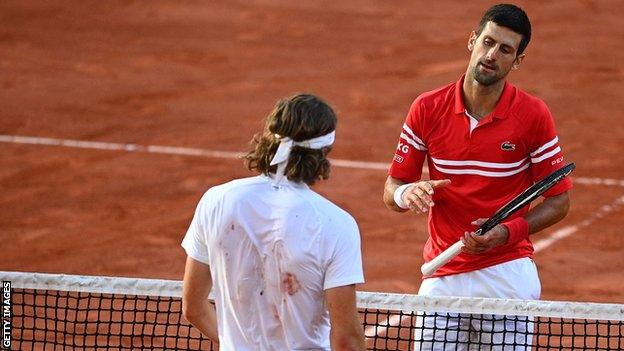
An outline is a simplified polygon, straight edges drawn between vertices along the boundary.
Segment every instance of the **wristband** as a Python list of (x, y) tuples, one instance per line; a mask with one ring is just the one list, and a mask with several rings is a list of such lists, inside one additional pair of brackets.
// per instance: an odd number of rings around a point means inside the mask
[(397, 205), (398, 206), (403, 209), (409, 209), (409, 206), (403, 201), (402, 196), (405, 191), (408, 187), (413, 185), (413, 183), (408, 183), (400, 186), (396, 189), (393, 196), (394, 200)]
[(527, 238), (529, 234), (529, 225), (527, 221), (522, 217), (518, 217), (514, 219), (503, 223), (502, 223), (508, 230), (509, 234), (508, 237), (507, 244), (514, 244), (519, 242)]

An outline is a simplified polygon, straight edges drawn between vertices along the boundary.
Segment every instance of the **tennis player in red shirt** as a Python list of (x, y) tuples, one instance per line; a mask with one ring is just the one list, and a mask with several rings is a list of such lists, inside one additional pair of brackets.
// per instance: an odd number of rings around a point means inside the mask
[[(429, 237), (423, 252), (425, 261), (429, 261), (460, 239), (466, 243), (462, 253), (422, 282), (419, 294), (431, 296), (462, 296), (531, 299), (539, 299), (541, 286), (533, 259), (533, 247), (529, 236), (560, 221), (568, 213), (571, 182), (568, 177), (545, 193), (543, 202), (531, 209), (525, 208), (482, 236), (475, 236), (473, 231), (498, 209), (535, 182), (564, 166), (563, 156), (551, 113), (543, 101), (520, 90), (506, 80), (508, 73), (519, 68), (525, 57), (524, 51), (531, 38), (531, 24), (525, 12), (515, 5), (499, 4), (488, 9), (469, 38), (467, 47), (471, 54), (465, 75), (456, 82), (418, 96), (409, 109), (384, 189), (384, 201), (387, 207), (395, 211), (428, 214)], [(420, 319), (426, 329), (416, 337), (431, 341), (418, 346), (425, 350), (467, 349), (472, 345), (487, 345), (488, 341), (494, 343), (517, 344), (507, 349), (525, 350), (531, 342), (530, 333), (532, 326), (531, 322), (499, 321), (493, 315), (491, 323), (457, 317)], [(422, 180), (422, 168), (426, 158), (431, 180)]]

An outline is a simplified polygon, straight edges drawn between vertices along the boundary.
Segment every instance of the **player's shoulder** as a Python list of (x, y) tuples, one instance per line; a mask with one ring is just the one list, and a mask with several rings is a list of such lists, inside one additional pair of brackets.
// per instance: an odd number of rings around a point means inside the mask
[(433, 90), (427, 91), (422, 93), (415, 98), (413, 105), (417, 104), (422, 105), (426, 107), (433, 107), (437, 106), (441, 104), (446, 104), (453, 101), (454, 97), (454, 93), (458, 82), (453, 82)]
[(330, 245), (330, 247), (343, 243), (349, 245), (356, 245), (360, 239), (360, 233), (358, 225), (355, 219), (346, 211), (333, 203), (329, 202), (329, 206), (325, 207), (326, 212), (322, 210), (318, 212), (320, 224), (319, 232), (322, 242), (326, 245)]
[(550, 111), (545, 101), (538, 97), (516, 87), (511, 86), (514, 90), (514, 99), (511, 107), (516, 115), (524, 120), (528, 119), (532, 120), (544, 118), (550, 118)]
[(313, 191), (308, 192), (308, 199), (325, 223), (327, 223), (330, 227), (335, 226), (337, 228), (357, 228), (357, 224), (352, 215), (342, 208), (328, 199)]
[(212, 202), (221, 200), (227, 196), (228, 199), (243, 196), (245, 192), (252, 191), (252, 189), (266, 183), (266, 180), (259, 176), (252, 177), (242, 178), (232, 180), (228, 182), (211, 187), (203, 194), (201, 202)]
[[(411, 119), (421, 120), (421, 122), (425, 122), (423, 119), (435, 118), (444, 115), (447, 110), (454, 105), (455, 97), (455, 91), (457, 88), (457, 82), (451, 83), (433, 90), (427, 91), (422, 93), (415, 98), (410, 107), (409, 114)], [(413, 124), (416, 120), (412, 120)]]

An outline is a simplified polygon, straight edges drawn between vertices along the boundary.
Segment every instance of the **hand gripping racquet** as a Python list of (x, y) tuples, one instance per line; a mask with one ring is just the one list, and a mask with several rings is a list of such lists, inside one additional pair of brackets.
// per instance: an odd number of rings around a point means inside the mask
[[(575, 168), (575, 164), (571, 163), (563, 167), (531, 186), (513, 199), (501, 208), (475, 231), (475, 235), (483, 235), (514, 213), (537, 198), (572, 172)], [(424, 276), (428, 276), (460, 254), (464, 244), (461, 239), (430, 261), (422, 265), (421, 270)]]

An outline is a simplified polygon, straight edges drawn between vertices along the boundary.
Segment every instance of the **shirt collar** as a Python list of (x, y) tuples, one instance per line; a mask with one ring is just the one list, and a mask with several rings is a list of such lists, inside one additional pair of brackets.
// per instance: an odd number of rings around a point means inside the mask
[[(516, 88), (506, 80), (503, 91), (495, 108), (491, 115), (495, 118), (501, 119), (502, 118), (506, 118), (508, 115)], [(465, 105), (463, 99), (463, 83), (466, 75), (462, 75), (462, 77), (457, 81), (455, 85), (454, 100), (454, 113), (464, 115), (466, 110)]]
[(461, 75), (463, 76), (457, 81), (455, 85), (454, 98), (454, 110), (455, 114), (461, 114), (463, 115), (466, 109), (465, 110), (465, 105), (463, 101), (463, 84), (465, 77), (465, 75)]
[[(278, 188), (284, 186), (301, 189), (310, 189), (310, 186), (303, 182), (296, 182), (289, 180), (288, 180), (286, 176), (284, 176), (277, 187)], [(261, 174), (258, 176), (262, 178), (269, 182), (273, 183), (275, 179), (275, 175), (276, 174), (272, 173), (267, 174), (269, 175)]]

